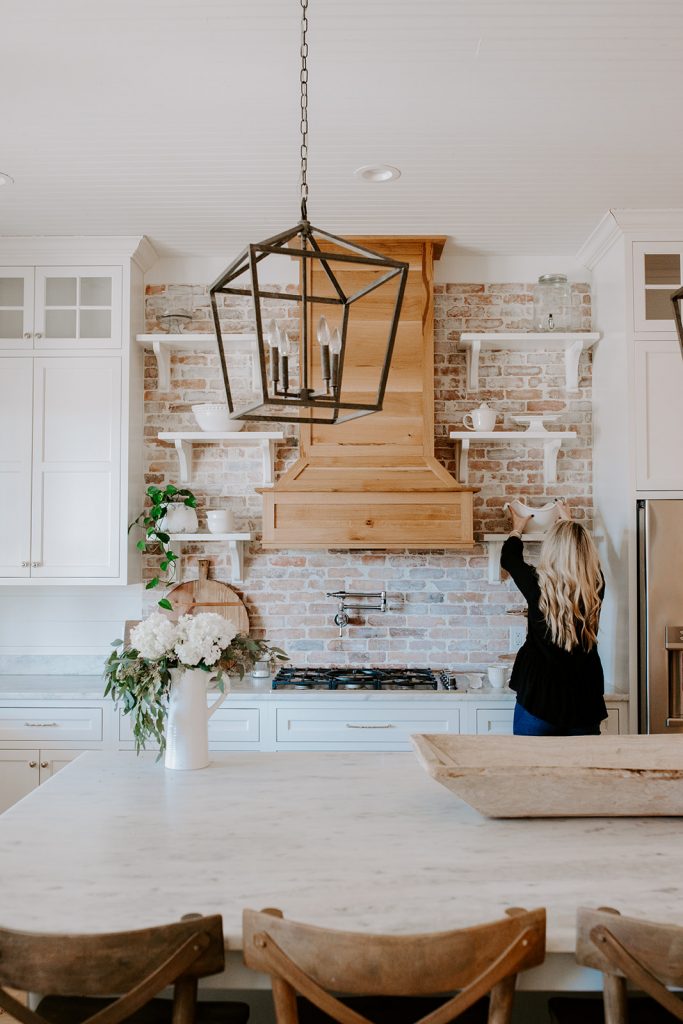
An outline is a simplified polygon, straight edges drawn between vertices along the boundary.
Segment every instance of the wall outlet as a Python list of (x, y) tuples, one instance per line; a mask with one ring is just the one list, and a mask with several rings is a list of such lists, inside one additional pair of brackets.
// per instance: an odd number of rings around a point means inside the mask
[(526, 639), (527, 631), (526, 626), (517, 626), (510, 629), (510, 650), (516, 652), (524, 643)]

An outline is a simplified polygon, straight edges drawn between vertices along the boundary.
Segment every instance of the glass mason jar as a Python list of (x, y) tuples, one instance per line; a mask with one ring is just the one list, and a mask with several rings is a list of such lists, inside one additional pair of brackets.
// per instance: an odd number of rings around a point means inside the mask
[(539, 331), (570, 331), (572, 322), (571, 289), (566, 275), (560, 274), (541, 275), (534, 289), (534, 330)]

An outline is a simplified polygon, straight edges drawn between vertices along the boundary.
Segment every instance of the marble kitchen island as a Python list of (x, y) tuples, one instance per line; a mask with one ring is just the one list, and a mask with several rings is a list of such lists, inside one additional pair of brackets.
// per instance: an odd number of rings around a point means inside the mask
[(222, 987), (257, 988), (267, 982), (240, 966), (241, 909), (278, 906), (295, 919), (333, 927), (404, 933), (460, 927), (500, 917), (507, 906), (548, 908), (548, 961), (522, 979), (520, 987), (542, 989), (596, 987), (600, 977), (573, 965), (575, 911), (578, 905), (612, 905), (629, 914), (679, 922), (683, 897), (683, 824), (680, 819), (488, 820), (429, 779), (412, 754), (373, 752), (214, 753), (210, 768), (195, 772), (169, 772), (149, 754), (86, 752), (0, 817), (0, 875), (3, 880), (2, 925), (16, 928), (52, 931), (108, 931), (172, 921), (189, 912), (222, 913), (230, 953), (227, 973), (213, 983)]

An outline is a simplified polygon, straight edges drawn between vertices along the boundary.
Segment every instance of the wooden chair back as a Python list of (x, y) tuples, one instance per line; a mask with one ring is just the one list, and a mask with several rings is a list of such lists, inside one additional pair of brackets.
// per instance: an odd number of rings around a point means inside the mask
[(124, 994), (83, 1024), (118, 1024), (149, 1002), (170, 984), (174, 986), (173, 1024), (193, 1024), (198, 978), (222, 972), (225, 961), (225, 950), (221, 916), (188, 915), (177, 923), (128, 932), (89, 935), (73, 934), (44, 934), (0, 929), (0, 1007), (22, 1024), (45, 1024), (42, 1018), (10, 995), (4, 987), (56, 996), (75, 996), (88, 997)]
[(655, 1000), (678, 1020), (683, 1022), (683, 1001), (668, 990), (666, 986), (683, 987), (683, 926), (660, 924), (624, 916), (612, 908), (579, 908), (577, 916), (577, 935), (576, 958), (579, 963), (600, 970), (604, 976), (605, 1024), (628, 1024), (627, 980)]
[(447, 1024), (490, 992), (489, 1024), (509, 1024), (517, 972), (543, 963), (545, 952), (545, 910), (509, 910), (505, 918), (483, 925), (454, 931), (401, 936), (376, 935), (330, 930), (286, 920), (278, 909), (258, 912), (246, 909), (243, 916), (244, 959), (247, 966), (271, 975), (278, 1024), (298, 1024), (296, 995), (300, 994), (341, 1024), (369, 1024), (363, 1016), (348, 1007), (331, 993), (368, 996), (422, 996), (460, 992), (416, 1024)]

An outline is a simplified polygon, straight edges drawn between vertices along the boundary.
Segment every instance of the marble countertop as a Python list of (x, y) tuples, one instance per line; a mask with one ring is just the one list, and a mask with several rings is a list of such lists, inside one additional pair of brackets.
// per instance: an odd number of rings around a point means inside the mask
[(293, 918), (325, 926), (399, 934), (459, 927), (497, 918), (510, 906), (548, 908), (548, 951), (567, 954), (574, 950), (576, 907), (611, 905), (628, 914), (679, 923), (683, 894), (683, 819), (630, 819), (487, 820), (427, 776), (412, 753), (214, 753), (210, 768), (194, 772), (168, 772), (154, 757), (87, 752), (0, 816), (0, 876), (3, 880), (1, 925), (21, 929), (98, 932), (149, 926), (192, 912), (221, 913), (230, 947), (240, 949), (242, 908), (280, 907)]
[[(253, 701), (264, 701), (285, 700), (302, 701), (339, 699), (344, 700), (373, 701), (390, 699), (411, 701), (441, 698), (457, 698), (463, 700), (511, 700), (515, 693), (508, 688), (496, 689), (487, 685), (471, 690), (389, 690), (383, 691), (361, 690), (272, 690), (270, 678), (258, 685), (249, 677), (231, 682), (231, 696)], [(103, 699), (104, 682), (101, 676), (53, 675), (34, 676), (24, 675), (0, 675), (0, 700), (45, 699), (50, 700)], [(628, 701), (628, 694), (606, 693), (608, 700)]]

